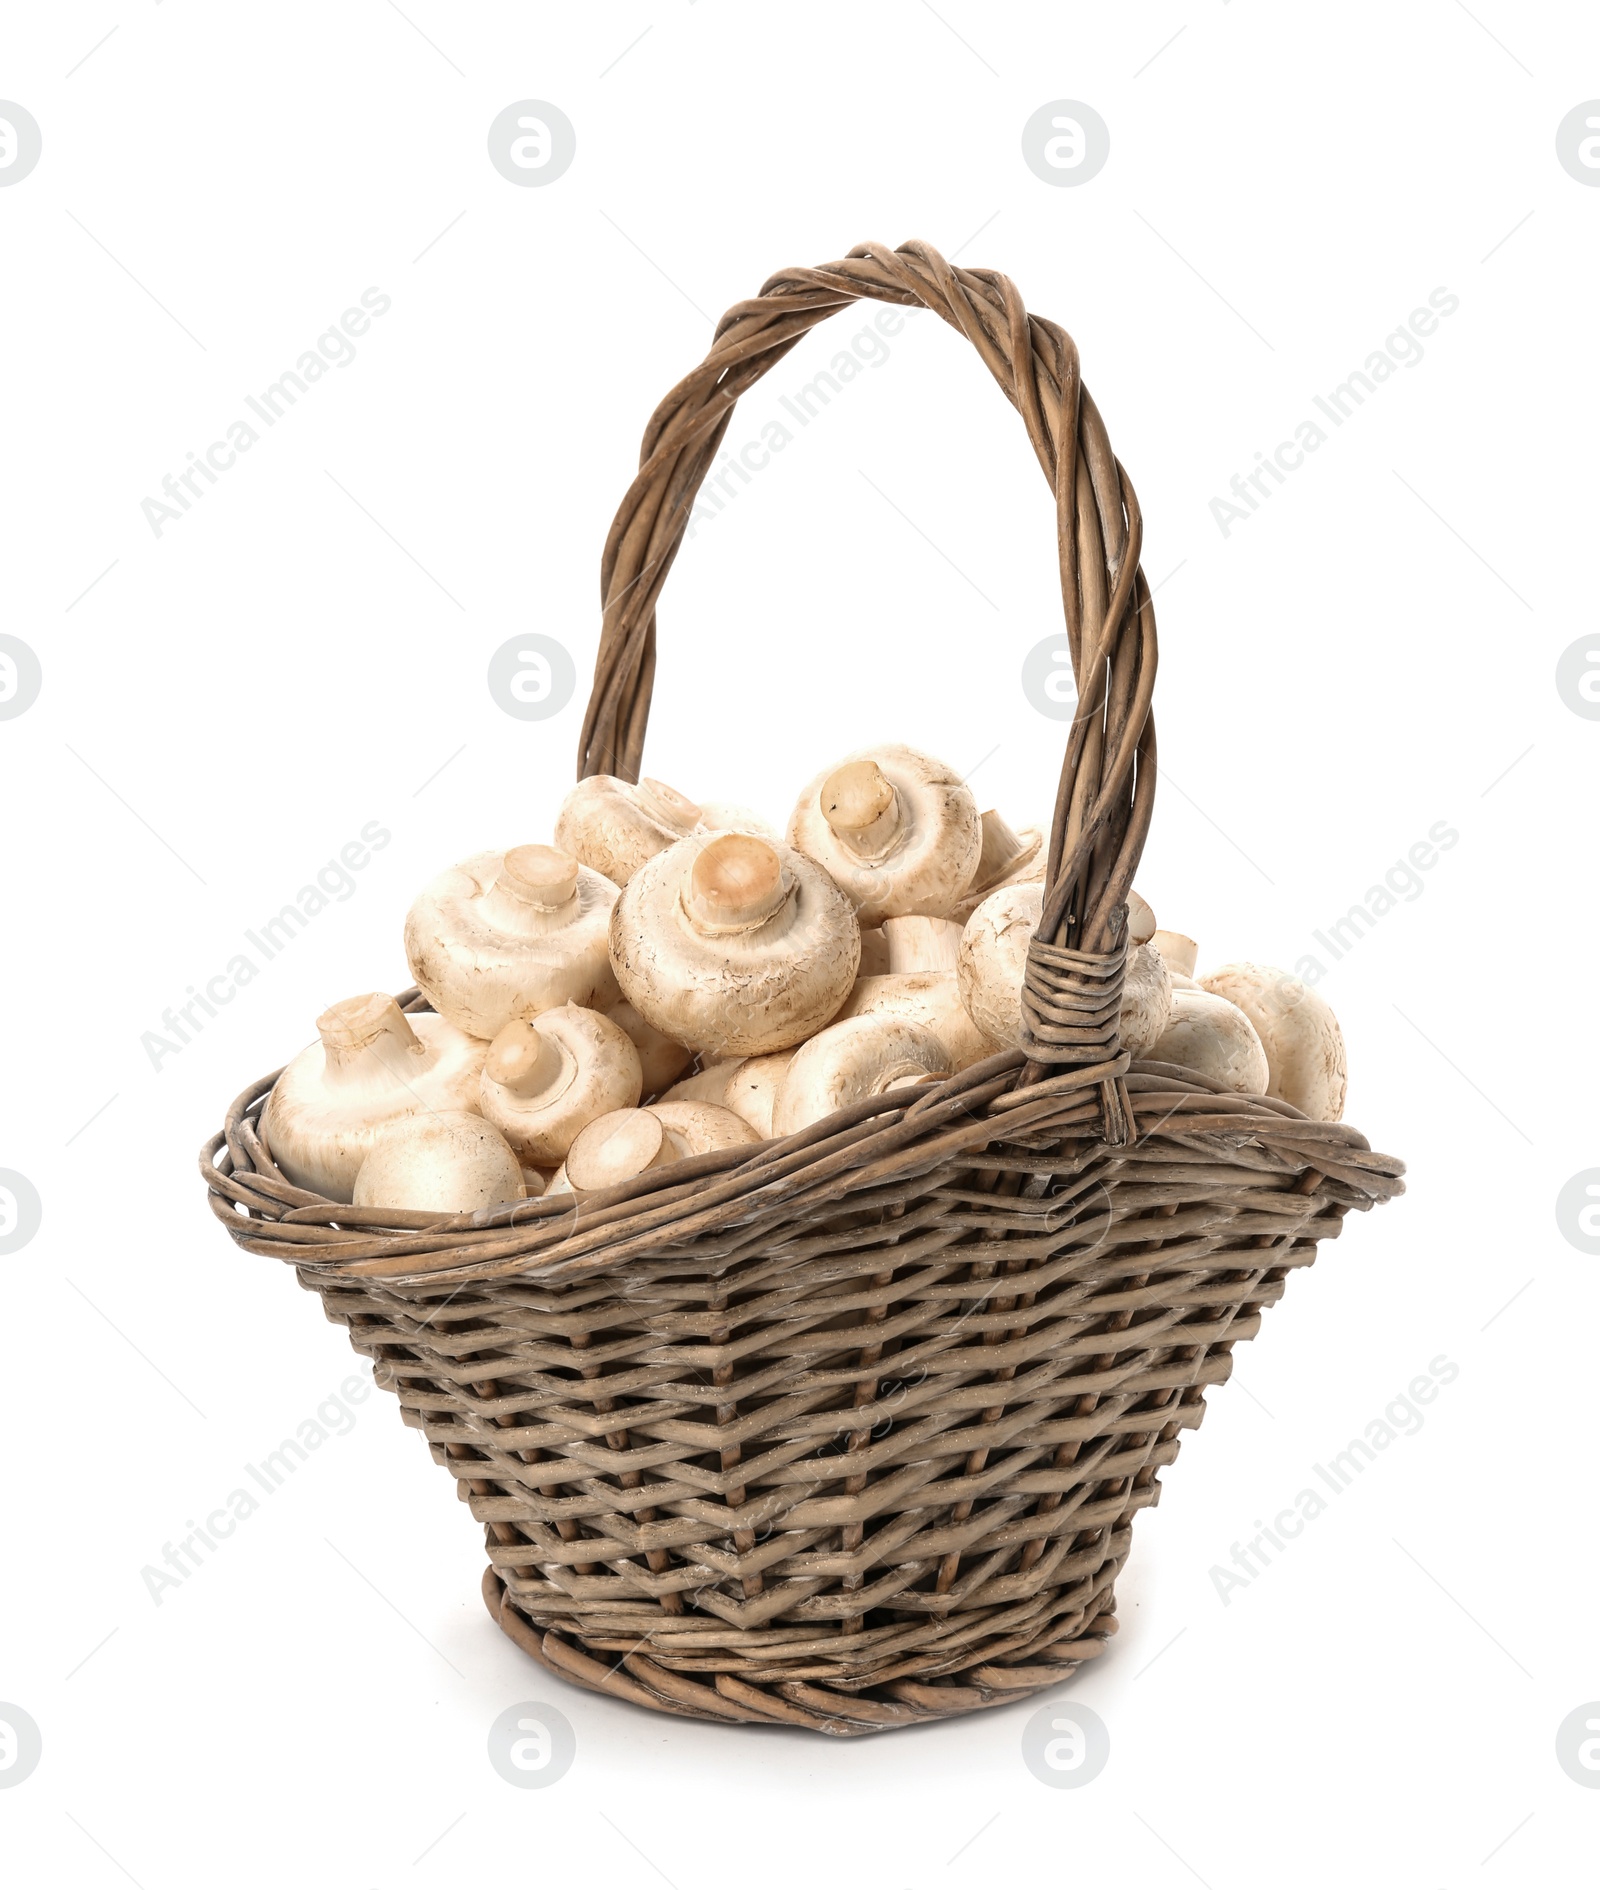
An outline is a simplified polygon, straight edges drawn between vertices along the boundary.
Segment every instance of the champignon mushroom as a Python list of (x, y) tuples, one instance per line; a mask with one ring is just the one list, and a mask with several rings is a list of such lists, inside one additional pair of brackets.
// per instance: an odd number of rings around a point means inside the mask
[(772, 1117), (777, 1091), (794, 1053), (783, 1051), (756, 1057), (737, 1057), (712, 1061), (694, 1075), (678, 1083), (654, 1107), (659, 1108), (676, 1102), (706, 1102), (726, 1108), (744, 1120), (762, 1140), (772, 1136)]
[(775, 843), (782, 838), (777, 829), (763, 816), (747, 806), (731, 802), (709, 801), (701, 804), (701, 826), (707, 832), (743, 832)]
[(1160, 954), (1173, 974), (1190, 979), (1194, 976), (1198, 952), (1197, 942), (1183, 934), (1157, 929), (1149, 936), (1149, 941)]
[(1246, 1013), (1226, 999), (1202, 989), (1174, 989), (1171, 1016), (1166, 1029), (1149, 1051), (1149, 1059), (1196, 1070), (1233, 1092), (1264, 1095), (1269, 1078), (1267, 1058), (1259, 1036)]
[(618, 1185), (650, 1170), (666, 1167), (690, 1155), (732, 1146), (755, 1145), (761, 1138), (733, 1112), (710, 1103), (665, 1101), (640, 1109), (620, 1109), (595, 1119), (574, 1139), (563, 1168), (553, 1180), (546, 1194), (573, 1193), (582, 1195)]
[(1000, 888), (979, 904), (965, 925), (958, 954), (957, 977), (961, 1000), (977, 1028), (995, 1049), (1020, 1046), (1022, 1035), (1021, 997), (1028, 947), (1042, 914), (1043, 882), (1026, 882)]
[(292, 1184), (336, 1201), (349, 1202), (358, 1172), (379, 1128), (393, 1119), (431, 1111), (472, 1111), (477, 1107), (479, 1074), (487, 1045), (461, 1032), (444, 1017), (428, 1013), (403, 1014), (392, 996), (374, 993), (338, 1002), (317, 1018), (319, 1040), (298, 1054), (277, 1078), (263, 1114), (263, 1131), (273, 1159)]
[(941, 911), (965, 891), (979, 862), (982, 843), (981, 821), (972, 793), (948, 765), (905, 745), (885, 745), (863, 750), (813, 780), (802, 795), (789, 822), (789, 844), (821, 864), (855, 904), (861, 925), (869, 927), (895, 915)]
[(968, 888), (944, 911), (946, 916), (962, 926), (985, 897), (1004, 886), (1043, 879), (1046, 865), (1045, 836), (1039, 828), (1029, 827), (1015, 833), (995, 809), (983, 811), (981, 818), (982, 839), (979, 860)]
[(644, 1020), (633, 1006), (624, 999), (605, 1008), (605, 1014), (629, 1036), (640, 1058), (643, 1096), (649, 1097), (659, 1094), (675, 1081), (694, 1059), (694, 1050), (666, 1036)]
[(635, 784), (607, 775), (595, 775), (577, 783), (563, 802), (555, 827), (555, 845), (621, 887), (646, 861), (700, 828), (702, 808), (662, 782), (647, 778)]
[(555, 1166), (562, 1161), (580, 1130), (599, 1115), (638, 1104), (642, 1089), (642, 1069), (636, 1048), (624, 1031), (604, 1014), (571, 1004), (541, 1014), (532, 1021), (512, 1019), (496, 1036), (489, 1048), (481, 1078), (480, 1109), (504, 1136), (524, 1165)]
[(780, 1085), (773, 1113), (773, 1135), (786, 1137), (856, 1101), (883, 1094), (892, 1089), (948, 1075), (952, 1071), (948, 1053), (934, 1033), (902, 1018), (888, 1015), (859, 1015), (834, 1023), (804, 1044), (796, 1053)]
[(893, 974), (956, 971), (963, 926), (950, 919), (919, 914), (890, 917), (884, 921), (881, 929), (887, 945), (888, 971)]
[(861, 933), (861, 951), (858, 976), (889, 975), (891, 968), (889, 944), (882, 925), (863, 929)]
[[(957, 972), (961, 1000), (980, 1033), (995, 1047), (1020, 1047), (1022, 1040), (1022, 990), (1028, 947), (1042, 914), (1043, 884), (1039, 880), (1004, 886), (976, 908), (963, 933)], [(1133, 1057), (1151, 1056), (1169, 1021), (1173, 980), (1163, 959), (1148, 943), (1135, 943), (1127, 958), (1119, 1020), (1119, 1046)], [(1135, 893), (1128, 898), (1130, 939), (1150, 910)]]
[(823, 869), (803, 855), (751, 835), (693, 835), (650, 861), (632, 879), (615, 906), (611, 927), (611, 959), (624, 995), (653, 1027), (712, 1056), (762, 1054), (794, 1045), (826, 1022), (839, 1008), (855, 979), (861, 938), (848, 902)]
[(1127, 932), (1130, 948), (1150, 943), (1157, 931), (1155, 915), (1152, 909), (1136, 890), (1130, 890), (1127, 900)]
[(1347, 1061), (1342, 1031), (1330, 1006), (1310, 985), (1277, 968), (1242, 962), (1223, 966), (1200, 979), (1200, 988), (1237, 1006), (1248, 1017), (1262, 1043), (1269, 1072), (1264, 1094), (1292, 1104), (1313, 1120), (1335, 1122), (1342, 1117), (1347, 1087)]
[(962, 1001), (957, 974), (952, 970), (883, 975), (858, 979), (836, 1022), (854, 1016), (887, 1016), (913, 1023), (930, 1032), (944, 1046), (953, 1071), (961, 1070), (995, 1053), (995, 1048), (973, 1022)]
[(600, 1009), (619, 996), (610, 968), (607, 947), (609, 915), (618, 893), (610, 880), (556, 849), (534, 845), (478, 855), (438, 876), (415, 901), (406, 919), (405, 944), (412, 975), (435, 1009), (474, 1036), (491, 1040), (512, 1017), (530, 1017), (569, 1002)]
[(1119, 1040), (1122, 1049), (1135, 1058), (1148, 1056), (1165, 1031), (1171, 1019), (1173, 994), (1171, 974), (1159, 953), (1146, 943), (1135, 946), (1128, 956), (1119, 1019)]
[(459, 1111), (413, 1115), (385, 1125), (378, 1133), (355, 1178), (352, 1200), (359, 1206), (452, 1214), (467, 1213), (527, 1198), (518, 1159), (495, 1127), (477, 1114)]

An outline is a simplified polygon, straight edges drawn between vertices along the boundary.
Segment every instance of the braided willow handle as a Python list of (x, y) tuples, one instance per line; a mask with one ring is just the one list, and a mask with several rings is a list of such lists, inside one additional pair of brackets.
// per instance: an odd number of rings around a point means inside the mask
[(578, 760), (580, 778), (602, 772), (637, 780), (654, 676), (657, 599), (683, 539), (695, 495), (714, 462), (738, 398), (826, 317), (862, 298), (931, 309), (970, 340), (1019, 414), (1056, 498), (1059, 568), (1067, 634), (1079, 699), (1061, 771), (1048, 853), (1044, 907), (1024, 986), (1026, 1081), (1049, 1065), (1102, 1074), (1108, 1139), (1121, 1140), (1123, 1097), (1117, 1032), (1126, 946), (1126, 901), (1153, 809), (1156, 747), (1151, 704), (1157, 657), (1154, 611), (1139, 561), (1143, 528), (1138, 503), (1080, 375), (1076, 345), (1060, 326), (1028, 313), (1013, 282), (994, 271), (956, 268), (923, 242), (860, 245), (842, 262), (780, 272), (722, 317), (706, 360), (670, 392), (652, 415), (641, 446), (640, 469), (611, 524), (602, 559), (603, 624)]

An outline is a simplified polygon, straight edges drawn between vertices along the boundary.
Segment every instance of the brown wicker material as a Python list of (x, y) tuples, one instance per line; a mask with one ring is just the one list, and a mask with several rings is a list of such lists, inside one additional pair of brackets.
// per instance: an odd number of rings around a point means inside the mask
[(653, 673), (656, 600), (737, 398), (816, 323), (860, 297), (930, 308), (970, 339), (1017, 410), (1057, 499), (1063, 601), (1082, 708), (1070, 734), (1051, 836), (1045, 914), (1025, 983), (1029, 1054), (1004, 1053), (937, 1084), (859, 1104), (784, 1140), (700, 1156), (575, 1204), (570, 1196), (451, 1219), (335, 1205), (289, 1185), (264, 1144), (260, 1115), (271, 1077), (241, 1095), (201, 1157), (213, 1209), (242, 1248), (293, 1263), (457, 1481), (489, 1541), (485, 1600), (510, 1638), (567, 1680), (673, 1714), (855, 1734), (971, 1710), (1052, 1688), (1105, 1645), (1134, 1513), (1157, 1500), (1157, 1476), (1293, 1269), (1307, 1266), (1347, 1212), (1399, 1194), (1401, 1167), (1346, 1125), (1311, 1122), (1285, 1103), (1223, 1093), (1189, 1071), (1126, 1058), (1116, 1041), (1127, 894), (1153, 805), (1155, 624), (1140, 561), (1140, 513), (1061, 329), (1026, 312), (1012, 283), (912, 244), (777, 276), (722, 319), (710, 355), (657, 409), (603, 555), (604, 625), (579, 768), (637, 777)]

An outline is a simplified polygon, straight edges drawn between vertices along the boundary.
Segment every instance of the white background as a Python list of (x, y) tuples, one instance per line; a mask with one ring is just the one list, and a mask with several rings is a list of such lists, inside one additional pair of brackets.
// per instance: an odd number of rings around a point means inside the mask
[[(1592, 1490), (1597, 1263), (1561, 1238), (1554, 1197), (1596, 1152), (1592, 810), (1598, 728), (1557, 696), (1557, 656), (1594, 626), (1596, 191), (1556, 164), (1557, 122), (1600, 89), (1600, 19), (1575, 5), (971, 5), (546, 5), (105, 3), (12, 10), (0, 86), (44, 127), (39, 168), (0, 197), (5, 389), (3, 628), (40, 654), (44, 693), (0, 734), (9, 910), (0, 1160), (39, 1188), (43, 1231), (0, 1264), (7, 1389), (0, 1693), (43, 1727), (43, 1764), (0, 1803), (9, 1882), (435, 1887), (466, 1882), (933, 1886), (1106, 1878), (1146, 1886), (1573, 1884), (1591, 1880), (1600, 1802), (1556, 1765), (1557, 1724), (1600, 1693)], [(140, 1574), (358, 1366), (287, 1268), (236, 1253), (207, 1211), (193, 1153), (235, 1092), (302, 1044), (328, 1001), (406, 982), (399, 926), (420, 883), (470, 851), (546, 837), (570, 771), (597, 628), (598, 555), (652, 406), (704, 353), (715, 316), (777, 269), (915, 237), (1015, 278), (1032, 309), (1066, 325), (1148, 518), (1144, 568), (1160, 589), (1162, 789), (1140, 890), (1213, 961), (1293, 962), (1440, 820), (1461, 838), (1323, 982), (1350, 1040), (1350, 1120), (1410, 1164), (1407, 1196), (1348, 1228), (1270, 1317), (1136, 1530), (1114, 1650), (1073, 1689), (1110, 1727), (1111, 1763), (1081, 1791), (1047, 1790), (1019, 1755), (1032, 1704), (856, 1743), (675, 1722), (564, 1687), (524, 1660), (482, 1612), (480, 1532), (381, 1394), (159, 1606)], [(1022, 656), (1058, 625), (1049, 497), (1015, 416), (961, 338), (925, 314), (684, 550), (665, 595), (649, 773), (781, 816), (808, 775), (866, 739), (905, 738), (948, 758), (1018, 825), (1048, 803), (1062, 736), (1021, 695)], [(394, 841), (202, 1035), (154, 1070), (140, 1038), (372, 819)], [(1460, 1375), (1278, 1561), (1223, 1605), (1209, 1572), (1442, 1353)], [(158, 539), (140, 508), (373, 285), (393, 307), (281, 423)], [(1405, 367), (1226, 538), (1208, 508), (1441, 286), (1461, 305)], [(490, 1721), (523, 1699), (555, 1704), (576, 1728), (577, 1762), (552, 1789), (516, 1792), (486, 1762)], [(522, 98), (553, 100), (577, 126), (577, 161), (549, 188), (514, 188), (486, 160), (490, 119)], [(489, 655), (530, 628), (569, 646), (581, 690), (553, 721), (514, 722), (484, 687)], [(1021, 161), (1024, 120), (1057, 98), (1087, 100), (1111, 127), (1110, 162), (1082, 188), (1051, 188)], [(851, 312), (810, 338), (734, 416), (738, 445), (861, 327)]]

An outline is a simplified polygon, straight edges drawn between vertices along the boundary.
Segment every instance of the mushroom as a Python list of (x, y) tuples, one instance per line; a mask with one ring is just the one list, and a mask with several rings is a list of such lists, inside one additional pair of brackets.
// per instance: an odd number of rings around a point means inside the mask
[(742, 832), (774, 842), (780, 841), (781, 836), (776, 828), (760, 814), (751, 808), (736, 803), (710, 801), (700, 804), (701, 825), (704, 830), (712, 832)]
[(1152, 909), (1136, 890), (1130, 890), (1127, 899), (1127, 933), (1130, 946), (1138, 946), (1150, 943), (1157, 932), (1155, 915)]
[(955, 1072), (994, 1054), (995, 1048), (973, 1022), (961, 999), (957, 974), (953, 971), (930, 971), (859, 978), (836, 1021), (858, 1016), (887, 1016), (913, 1023), (930, 1032), (943, 1046)]
[(962, 926), (987, 895), (1005, 886), (1044, 878), (1046, 863), (1045, 834), (1032, 826), (1015, 833), (995, 809), (982, 812), (980, 858), (968, 888), (946, 910), (944, 915)]
[(623, 994), (655, 1029), (713, 1055), (757, 1055), (790, 1047), (824, 1024), (839, 1008), (855, 980), (861, 938), (848, 902), (823, 869), (804, 855), (746, 834), (693, 835), (647, 863), (625, 888), (612, 914), (611, 959)]
[(834, 1023), (806, 1042), (796, 1053), (780, 1085), (773, 1114), (773, 1135), (786, 1137), (852, 1103), (900, 1087), (951, 1074), (950, 1055), (932, 1032), (904, 1019), (887, 1015), (859, 1015)]
[(541, 1014), (532, 1021), (513, 1019), (493, 1038), (481, 1076), (480, 1107), (484, 1116), (500, 1131), (525, 1166), (555, 1166), (562, 1161), (579, 1131), (597, 1116), (639, 1103), (642, 1087), (641, 1063), (636, 1048), (621, 1027), (601, 1013), (570, 1004)]
[(479, 1075), (486, 1047), (434, 1013), (403, 1013), (392, 996), (374, 993), (337, 1002), (316, 1019), (319, 1040), (298, 1054), (277, 1078), (261, 1118), (264, 1135), (274, 1161), (294, 1185), (335, 1201), (350, 1202), (356, 1176), (378, 1130), (390, 1120), (431, 1111), (472, 1111), (477, 1107)]
[(1343, 1035), (1331, 1007), (1313, 988), (1283, 970), (1242, 962), (1223, 966), (1200, 979), (1200, 988), (1239, 1007), (1255, 1028), (1266, 1057), (1268, 1078), (1262, 1093), (1291, 1104), (1315, 1121), (1339, 1121), (1346, 1098), (1347, 1066)]
[(1150, 1059), (1198, 1071), (1231, 1091), (1247, 1094), (1265, 1094), (1269, 1077), (1268, 1061), (1262, 1042), (1248, 1016), (1237, 1005), (1202, 988), (1173, 990), (1171, 1017), (1166, 1029), (1149, 1052)]
[(995, 1048), (1018, 1047), (1022, 1039), (1021, 995), (1028, 947), (1042, 914), (1043, 882), (1026, 882), (1000, 888), (977, 906), (964, 928), (958, 955), (957, 975), (960, 998), (978, 1030)]
[(772, 1119), (777, 1090), (794, 1054), (783, 1050), (758, 1057), (738, 1057), (712, 1061), (694, 1075), (675, 1085), (655, 1108), (678, 1102), (706, 1102), (726, 1108), (744, 1120), (762, 1140), (772, 1136)]
[(1148, 1056), (1165, 1032), (1171, 1019), (1173, 1002), (1173, 980), (1165, 961), (1149, 943), (1134, 945), (1127, 961), (1119, 1020), (1119, 1038), (1122, 1049), (1135, 1059)]
[[(1004, 886), (977, 907), (963, 932), (957, 971), (961, 999), (974, 1024), (995, 1048), (1022, 1046), (1022, 990), (1028, 947), (1042, 914), (1044, 883), (1033, 881)], [(1150, 1055), (1168, 1025), (1173, 981), (1161, 954), (1148, 943), (1136, 943), (1128, 954), (1119, 1019), (1119, 1046), (1134, 1057)], [(1129, 894), (1129, 937), (1152, 915), (1142, 898)]]
[(699, 828), (703, 809), (663, 782), (647, 778), (635, 784), (607, 775), (594, 775), (577, 783), (563, 802), (555, 827), (555, 844), (620, 887), (651, 858)]
[(861, 933), (861, 952), (859, 966), (859, 976), (886, 975), (891, 971), (889, 944), (882, 926), (864, 928)]
[(563, 1166), (546, 1191), (547, 1195), (570, 1193), (582, 1195), (613, 1187), (647, 1172), (712, 1149), (756, 1143), (760, 1139), (748, 1125), (730, 1111), (705, 1102), (662, 1102), (643, 1109), (618, 1109), (595, 1119), (575, 1138)]
[(618, 892), (610, 880), (556, 849), (533, 845), (478, 855), (438, 876), (413, 903), (405, 924), (406, 955), (417, 984), (437, 1011), (474, 1036), (491, 1040), (512, 1017), (529, 1017), (569, 1002), (601, 1009), (619, 997), (607, 952), (608, 920)]
[(527, 1198), (518, 1159), (495, 1127), (473, 1112), (447, 1111), (406, 1117), (381, 1128), (354, 1178), (353, 1203), (359, 1206), (452, 1214), (467, 1213)]
[(951, 768), (927, 755), (904, 745), (885, 745), (858, 752), (808, 785), (790, 818), (789, 844), (823, 865), (856, 906), (861, 925), (870, 927), (891, 916), (942, 911), (965, 891), (980, 860), (983, 829), (973, 795)]
[(659, 1094), (675, 1081), (694, 1059), (694, 1050), (664, 1035), (643, 1019), (635, 1008), (624, 999), (605, 1008), (605, 1015), (625, 1032), (633, 1043), (640, 1059), (642, 1075), (642, 1094), (647, 1097)]
[(891, 917), (885, 920), (881, 928), (886, 942), (889, 972), (895, 974), (956, 971), (963, 925), (949, 919), (918, 914)]
[(1149, 941), (1160, 954), (1173, 974), (1193, 980), (1198, 952), (1197, 942), (1183, 934), (1157, 929), (1150, 935)]

